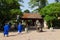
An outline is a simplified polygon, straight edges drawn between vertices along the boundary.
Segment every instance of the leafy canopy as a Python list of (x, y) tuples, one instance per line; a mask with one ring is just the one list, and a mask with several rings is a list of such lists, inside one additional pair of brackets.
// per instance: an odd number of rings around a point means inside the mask
[(31, 12), (27, 9), (23, 11), (25, 12), (23, 13), (29, 13)]
[(23, 0), (0, 0), (0, 19), (2, 23), (3, 21), (3, 23), (7, 20), (11, 20), (14, 16), (15, 19), (16, 15), (15, 18), (14, 15), (17, 14), (15, 15), (19, 14), (21, 17), (22, 13), (20, 8), (21, 4), (20, 5), (18, 1), (22, 2), (21, 1)]
[[(47, 20), (50, 21), (50, 20), (54, 19), (59, 16), (58, 15), (60, 15), (60, 2), (57, 3), (52, 3), (52, 4), (47, 5), (47, 6), (41, 9), (40, 14), (46, 17), (44, 17)], [(47, 16), (47, 15), (49, 15)], [(49, 18), (48, 17), (49, 17)], [(50, 18), (50, 19), (49, 18)], [(48, 20), (49, 19), (49, 20)]]
[(38, 13), (40, 9), (46, 6), (47, 2), (47, 0), (30, 0), (29, 4), (31, 8), (38, 7), (35, 11), (38, 10)]
[(31, 7), (35, 7), (36, 6), (41, 7), (42, 5), (42, 7), (46, 5), (47, 0), (30, 0), (29, 4), (30, 4)]

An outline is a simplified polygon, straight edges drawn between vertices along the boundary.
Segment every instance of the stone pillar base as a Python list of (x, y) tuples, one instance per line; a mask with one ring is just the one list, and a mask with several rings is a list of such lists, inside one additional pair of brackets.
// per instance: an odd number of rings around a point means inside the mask
[(44, 19), (44, 28), (47, 29), (48, 29), (48, 26), (46, 21)]
[(28, 28), (25, 28), (25, 32), (28, 32)]
[(44, 29), (48, 29), (48, 27), (44, 27)]

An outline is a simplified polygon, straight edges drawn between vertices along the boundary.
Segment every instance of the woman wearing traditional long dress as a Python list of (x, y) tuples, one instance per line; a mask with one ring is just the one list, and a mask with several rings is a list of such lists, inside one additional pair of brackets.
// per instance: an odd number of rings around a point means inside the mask
[(5, 24), (4, 27), (4, 36), (7, 36), (8, 38), (9, 28), (9, 24)]
[(17, 30), (18, 28), (18, 33), (21, 33), (23, 28), (22, 24), (20, 23), (19, 22), (18, 26)]

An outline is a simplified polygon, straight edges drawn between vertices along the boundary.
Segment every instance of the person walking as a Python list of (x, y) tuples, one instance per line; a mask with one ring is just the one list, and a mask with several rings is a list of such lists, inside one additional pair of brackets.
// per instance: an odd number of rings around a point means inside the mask
[(9, 27), (10, 27), (8, 23), (7, 22), (4, 26), (4, 36), (8, 37), (9, 31)]
[(21, 23), (19, 23), (17, 27), (19, 28), (17, 28), (18, 30), (18, 34), (22, 32), (23, 27)]

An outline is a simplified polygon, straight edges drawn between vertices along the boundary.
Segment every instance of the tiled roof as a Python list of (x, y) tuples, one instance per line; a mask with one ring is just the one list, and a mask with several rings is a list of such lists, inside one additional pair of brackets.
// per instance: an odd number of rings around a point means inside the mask
[(36, 13), (23, 13), (22, 19), (23, 18), (40, 18), (41, 19), (42, 18), (40, 14)]

